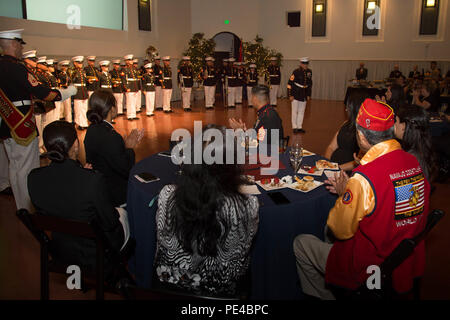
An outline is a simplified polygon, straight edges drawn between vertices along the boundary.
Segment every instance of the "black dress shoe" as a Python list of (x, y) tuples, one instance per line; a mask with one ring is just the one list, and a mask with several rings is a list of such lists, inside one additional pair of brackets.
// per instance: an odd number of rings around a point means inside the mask
[(4, 189), (0, 192), (1, 195), (5, 195), (12, 196), (13, 194), (11, 187), (8, 187)]
[(154, 116), (153, 112), (152, 114), (147, 114), (147, 117), (153, 117)]
[(141, 110), (135, 112), (138, 114), (142, 112), (142, 110)]
[(126, 118), (130, 121), (134, 120), (134, 118)]
[(133, 120), (139, 120), (141, 118), (137, 117), (134, 117)]
[(168, 110), (164, 110), (165, 111), (163, 112), (167, 114), (171, 112)]
[(298, 132), (301, 133), (305, 133), (307, 132), (303, 129), (298, 129)]
[(186, 112), (190, 112), (193, 110), (190, 108), (185, 108), (184, 111)]
[(79, 126), (77, 126), (78, 131), (79, 130), (83, 130), (83, 127)]
[(248, 105), (248, 108), (253, 108), (253, 106), (252, 105)]
[(235, 109), (237, 107), (235, 106), (228, 106), (228, 109)]

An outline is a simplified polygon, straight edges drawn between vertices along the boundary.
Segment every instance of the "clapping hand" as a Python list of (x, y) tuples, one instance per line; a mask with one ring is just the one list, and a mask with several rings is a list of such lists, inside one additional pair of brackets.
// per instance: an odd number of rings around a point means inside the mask
[(84, 166), (85, 170), (86, 169), (92, 170), (93, 168), (92, 164), (88, 163), (87, 162)]
[(141, 141), (144, 136), (144, 131), (143, 129), (137, 130), (139, 129), (133, 129), (128, 136), (124, 136), (125, 146), (127, 148), (132, 149), (136, 147)]
[(245, 123), (242, 120), (242, 119), (237, 120), (233, 118), (230, 118), (229, 120), (229, 124), (231, 128), (235, 130), (239, 129), (243, 129), (241, 130), (245, 131), (247, 130)]
[(376, 94), (375, 99), (377, 102), (381, 102), (386, 103), (386, 99), (385, 96), (379, 97), (381, 96), (377, 95)]
[(349, 179), (348, 175), (343, 171), (341, 171), (336, 173), (334, 177), (330, 177), (329, 179), (325, 181), (325, 184), (327, 184), (326, 188), (332, 193), (336, 194), (339, 196), (343, 195), (345, 191), (346, 186)]

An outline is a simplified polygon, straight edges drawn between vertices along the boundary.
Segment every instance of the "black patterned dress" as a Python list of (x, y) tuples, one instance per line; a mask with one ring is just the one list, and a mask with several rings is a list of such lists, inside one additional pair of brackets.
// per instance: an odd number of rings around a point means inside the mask
[(246, 196), (245, 202), (238, 196), (224, 198), (220, 210), (217, 214), (217, 218), (221, 226), (222, 236), (218, 242), (218, 252), (216, 257), (200, 256), (195, 249), (197, 244), (193, 243), (193, 254), (186, 252), (178, 241), (174, 228), (174, 205), (175, 185), (167, 185), (160, 192), (156, 217), (157, 231), (157, 246), (155, 262), (156, 272), (160, 282), (172, 284), (181, 289), (203, 294), (216, 295), (227, 295), (234, 294), (239, 281), (247, 272), (250, 262), (250, 248), (258, 226), (259, 219), (258, 215), (259, 205), (257, 198), (253, 196)]

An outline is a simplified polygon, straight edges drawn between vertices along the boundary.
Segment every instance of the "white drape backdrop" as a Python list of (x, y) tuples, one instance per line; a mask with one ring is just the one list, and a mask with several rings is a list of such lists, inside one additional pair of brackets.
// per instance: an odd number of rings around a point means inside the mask
[[(313, 82), (312, 99), (335, 100), (344, 100), (345, 93), (346, 89), (349, 84), (348, 80), (355, 78), (355, 73), (361, 61), (353, 61), (345, 60), (326, 61), (320, 60), (316, 61), (312, 60), (310, 63), (310, 67), (313, 73)], [(399, 64), (400, 71), (407, 77), (412, 70), (414, 65), (418, 65), (420, 71), (429, 69), (430, 65), (430, 61), (363, 61), (368, 71), (368, 80), (382, 80), (388, 77), (395, 64)], [(282, 75), (281, 84), (281, 95), (285, 97), (287, 92), (286, 85), (288, 80), (293, 70), (299, 66), (298, 60), (283, 60), (281, 71)], [(438, 65), (444, 77), (450, 67), (450, 61), (439, 61)]]

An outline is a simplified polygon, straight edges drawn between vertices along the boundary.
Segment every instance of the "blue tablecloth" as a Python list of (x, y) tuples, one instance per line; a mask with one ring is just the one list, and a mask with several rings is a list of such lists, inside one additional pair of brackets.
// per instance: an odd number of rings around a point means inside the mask
[[(258, 196), (261, 205), (259, 214), (260, 220), (258, 230), (251, 253), (252, 299), (298, 299), (302, 297), (293, 250), (293, 240), (299, 234), (307, 233), (315, 235), (322, 239), (328, 213), (334, 205), (336, 198), (327, 191), (324, 185), (308, 193), (304, 193), (290, 189), (283, 189), (279, 190), (292, 202), (284, 205), (275, 205), (271, 199), (263, 189), (259, 188), (262, 194)], [(156, 232), (155, 215), (157, 207), (156, 197), (164, 185), (176, 182), (178, 167), (172, 163), (171, 158), (155, 155), (141, 161), (135, 165), (130, 174), (128, 189), (127, 209), (132, 237), (136, 238), (136, 252), (129, 265), (131, 272), (136, 276), (137, 286), (150, 287), (152, 274), (153, 263), (156, 247)], [(159, 177), (160, 181), (144, 184), (135, 179), (134, 175), (143, 172), (149, 172)], [(280, 159), (286, 167), (277, 174), (281, 177), (293, 173), (287, 155), (282, 154)], [(314, 155), (303, 159), (303, 164), (313, 164), (320, 158)], [(322, 181), (326, 179), (325, 173), (322, 177), (315, 179)]]

